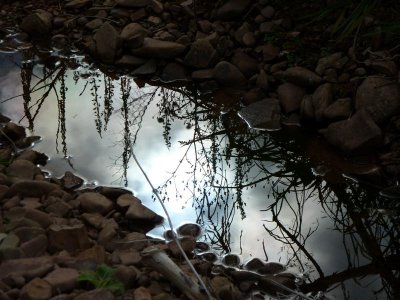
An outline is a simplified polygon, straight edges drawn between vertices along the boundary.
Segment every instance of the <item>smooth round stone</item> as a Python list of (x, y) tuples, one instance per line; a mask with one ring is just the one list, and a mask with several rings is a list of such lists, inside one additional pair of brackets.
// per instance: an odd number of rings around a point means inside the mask
[(200, 252), (210, 251), (208, 250), (210, 250), (210, 246), (207, 243), (203, 242), (196, 242), (196, 247), (195, 249)]
[(197, 257), (199, 257), (205, 260), (205, 261), (212, 262), (213, 262), (217, 261), (218, 257), (215, 253), (211, 252), (205, 252), (207, 253), (202, 253), (202, 254)]
[(234, 267), (239, 266), (240, 262), (240, 257), (238, 255), (234, 254), (228, 254), (224, 256), (222, 260), (223, 263), (228, 266), (232, 266)]
[(187, 223), (188, 224), (184, 224), (178, 227), (177, 230), (178, 235), (183, 236), (188, 236), (196, 238), (200, 236), (202, 232), (202, 231), (201, 227), (197, 224), (193, 224)]

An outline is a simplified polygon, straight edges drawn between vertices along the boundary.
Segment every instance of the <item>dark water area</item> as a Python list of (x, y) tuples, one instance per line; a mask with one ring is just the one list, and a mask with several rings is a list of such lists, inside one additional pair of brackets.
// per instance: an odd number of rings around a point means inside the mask
[[(0, 112), (25, 127), (33, 135), (40, 135), (43, 139), (33, 147), (51, 158), (43, 168), (58, 178), (69, 170), (85, 178), (86, 186), (107, 185), (127, 186), (146, 205), (161, 215), (165, 215), (152, 190), (132, 158), (132, 152), (137, 157), (164, 202), (175, 227), (185, 223), (199, 223), (203, 229), (201, 240), (207, 242), (219, 256), (229, 253), (238, 254), (243, 263), (254, 257), (284, 264), (288, 270), (301, 275), (300, 290), (316, 299), (373, 299), (387, 299), (399, 297), (400, 277), (400, 253), (399, 237), (400, 225), (399, 200), (379, 197), (379, 189), (350, 180), (351, 174), (365, 172), (374, 167), (368, 163), (351, 164), (332, 152), (316, 136), (308, 136), (295, 126), (272, 132), (249, 129), (237, 113), (238, 107), (200, 93), (192, 86), (154, 86), (106, 69), (100, 70), (76, 51), (66, 54), (50, 48), (31, 47), (10, 34), (4, 36), (0, 51)], [(161, 236), (168, 226), (164, 225), (151, 231), (150, 235)]]

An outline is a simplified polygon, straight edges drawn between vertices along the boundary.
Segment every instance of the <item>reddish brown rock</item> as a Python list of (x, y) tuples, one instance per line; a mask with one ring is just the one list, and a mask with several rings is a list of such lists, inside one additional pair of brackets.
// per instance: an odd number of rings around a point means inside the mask
[(40, 278), (35, 278), (25, 285), (22, 289), (20, 295), (20, 299), (23, 300), (45, 300), (49, 299), (52, 295), (52, 289), (49, 283), (44, 280)]
[(50, 284), (55, 295), (56, 294), (62, 293), (64, 292), (68, 292), (74, 289), (79, 275), (78, 271), (76, 269), (68, 268), (57, 268), (45, 276), (44, 279), (46, 281)]
[(87, 212), (91, 213), (95, 213), (104, 214), (110, 211), (113, 207), (113, 202), (101, 194), (100, 193), (90, 192), (85, 192), (87, 193), (83, 193), (77, 197), (77, 199), (81, 204), (82, 209)]
[(73, 225), (72, 226), (66, 225), (58, 225), (54, 224), (49, 227), (48, 231), (49, 247), (49, 251), (53, 252), (62, 250), (66, 250), (71, 252), (75, 251), (89, 248), (90, 244), (87, 233), (86, 228), (83, 224)]

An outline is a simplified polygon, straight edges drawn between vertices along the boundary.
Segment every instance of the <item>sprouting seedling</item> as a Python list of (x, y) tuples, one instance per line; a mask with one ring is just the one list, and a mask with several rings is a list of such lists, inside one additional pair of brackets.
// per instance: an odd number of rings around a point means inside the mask
[(88, 282), (96, 288), (105, 288), (109, 290), (115, 294), (123, 294), (125, 290), (123, 283), (118, 280), (115, 276), (115, 269), (105, 264), (101, 264), (97, 266), (96, 271), (87, 270), (85, 271), (81, 271), (78, 278), (78, 281), (83, 282)]

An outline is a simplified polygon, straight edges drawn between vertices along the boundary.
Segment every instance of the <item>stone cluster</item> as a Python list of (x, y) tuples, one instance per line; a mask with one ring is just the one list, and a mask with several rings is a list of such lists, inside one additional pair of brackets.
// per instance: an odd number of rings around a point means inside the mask
[[(27, 137), (24, 128), (12, 122), (0, 114), (1, 131), (0, 138), (0, 230), (0, 299), (25, 299), (29, 300), (54, 299), (118, 299), (107, 287), (87, 286), (78, 280), (82, 271), (94, 271), (99, 265), (106, 264), (115, 268), (115, 279), (119, 280), (125, 288), (123, 299), (145, 300), (150, 299), (183, 299), (183, 292), (176, 289), (170, 281), (148, 264), (142, 250), (151, 245), (155, 245), (168, 254), (185, 273), (192, 274), (189, 267), (182, 259), (182, 255), (175, 240), (171, 239), (172, 231), (166, 231), (165, 240), (149, 238), (146, 234), (149, 230), (163, 221), (162, 217), (142, 204), (129, 190), (117, 187), (100, 186), (93, 188), (85, 187), (81, 178), (67, 171), (61, 178), (50, 177), (38, 166), (46, 163), (47, 157), (31, 148), (32, 143), (40, 139), (34, 136)], [(177, 236), (183, 249), (191, 259), (198, 272), (206, 279), (214, 295), (224, 296), (220, 299), (242, 299), (255, 287), (272, 295), (283, 291), (275, 286), (274, 281), (290, 288), (295, 288), (295, 276), (287, 272), (282, 264), (253, 259), (242, 268), (240, 258), (231, 254), (222, 259), (222, 264), (216, 264), (218, 257), (210, 250), (208, 245), (196, 240), (203, 234), (198, 224), (184, 224), (177, 228)]]
[(201, 93), (215, 93), (221, 89), (238, 95), (245, 107), (240, 115), (253, 127), (272, 130), (279, 129), (282, 124), (290, 125), (309, 124), (318, 129), (327, 141), (347, 155), (374, 154), (385, 148), (386, 153), (380, 158), (390, 177), (399, 175), (397, 139), (400, 119), (400, 91), (398, 79), (398, 66), (390, 51), (362, 51), (353, 47), (315, 59), (314, 66), (300, 66), (290, 60), (290, 52), (272, 38), (278, 34), (289, 39), (295, 39), (302, 35), (302, 24), (296, 24), (281, 11), (270, 5), (268, 0), (230, 0), (217, 4), (207, 1), (117, 0), (73, 0), (63, 2), (62, 7), (47, 5), (46, 10), (38, 10), (25, 16), (20, 23), (20, 29), (33, 38), (51, 38), (55, 48), (64, 48), (74, 44), (104, 64), (117, 67), (132, 76), (165, 83), (178, 82), (195, 82)]

